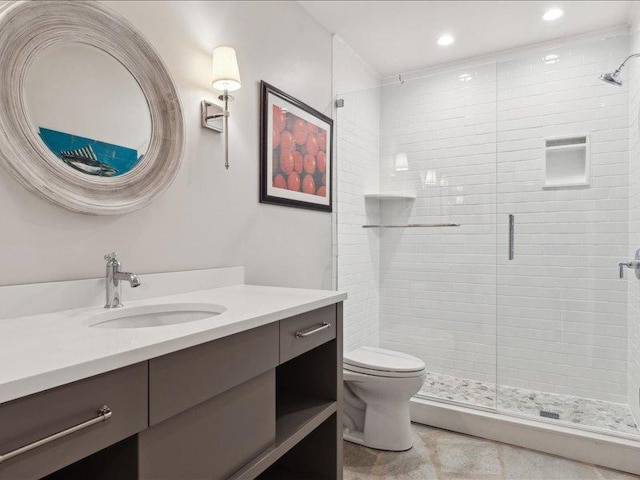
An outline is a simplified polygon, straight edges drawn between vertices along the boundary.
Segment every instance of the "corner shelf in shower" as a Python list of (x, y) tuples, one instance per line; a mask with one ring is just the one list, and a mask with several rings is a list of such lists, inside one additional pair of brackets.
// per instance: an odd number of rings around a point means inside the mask
[(430, 224), (371, 224), (363, 225), (362, 228), (426, 228), (449, 227), (460, 227), (462, 224), (450, 223), (432, 223)]
[(365, 199), (384, 200), (413, 200), (416, 198), (415, 194), (411, 194), (396, 192), (389, 192), (385, 193), (370, 193), (364, 195)]

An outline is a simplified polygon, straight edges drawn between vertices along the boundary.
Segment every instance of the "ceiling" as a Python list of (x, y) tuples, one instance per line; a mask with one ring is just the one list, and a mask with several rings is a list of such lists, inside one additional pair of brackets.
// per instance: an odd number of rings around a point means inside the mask
[[(383, 76), (409, 72), (435, 65), (488, 54), (508, 49), (627, 24), (631, 13), (633, 1), (561, 1), (557, 2), (537, 1), (298, 1), (301, 5), (329, 31), (338, 35), (347, 43), (372, 67)], [(541, 17), (551, 6), (564, 9), (564, 16), (553, 22), (543, 21)], [(455, 36), (455, 43), (446, 47), (437, 46), (438, 37), (446, 33)]]

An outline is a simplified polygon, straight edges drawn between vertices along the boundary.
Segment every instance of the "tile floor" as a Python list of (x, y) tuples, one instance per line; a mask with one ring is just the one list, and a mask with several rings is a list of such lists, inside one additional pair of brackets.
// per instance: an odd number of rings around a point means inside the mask
[[(559, 414), (559, 420), (633, 435), (640, 435), (640, 433), (628, 406), (604, 401), (530, 390), (506, 386), (497, 386), (497, 406), (500, 410), (538, 417), (543, 410)], [(430, 397), (443, 398), (462, 403), (469, 403), (490, 408), (496, 408), (496, 385), (432, 372), (428, 372), (426, 381), (419, 394)]]
[(344, 459), (344, 480), (527, 480), (639, 480), (640, 477), (517, 447), (501, 443), (430, 427), (414, 424), (414, 447), (406, 452), (388, 452), (375, 450), (345, 442)]

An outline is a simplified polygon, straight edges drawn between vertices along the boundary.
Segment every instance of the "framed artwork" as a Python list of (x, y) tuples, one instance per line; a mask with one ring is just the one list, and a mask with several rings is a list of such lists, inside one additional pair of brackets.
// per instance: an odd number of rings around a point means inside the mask
[(331, 212), (332, 208), (331, 174), (332, 158), (333, 123), (332, 119), (276, 88), (263, 81), (261, 85), (261, 139), (260, 202)]

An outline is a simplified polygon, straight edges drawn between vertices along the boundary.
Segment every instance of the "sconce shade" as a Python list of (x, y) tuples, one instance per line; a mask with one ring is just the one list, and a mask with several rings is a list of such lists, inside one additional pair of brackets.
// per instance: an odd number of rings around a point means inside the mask
[(213, 72), (212, 87), (217, 90), (222, 91), (233, 91), (238, 90), (241, 86), (240, 76), (235, 49), (227, 46), (219, 46), (214, 49), (213, 54)]
[[(438, 183), (438, 178), (437, 171), (435, 170), (427, 170), (425, 176), (424, 184), (427, 185), (437, 185)], [(441, 180), (441, 186), (445, 186), (442, 183), (442, 178)]]
[(408, 161), (408, 157), (406, 153), (398, 153), (395, 157), (395, 170), (398, 171), (407, 171), (409, 168)]

